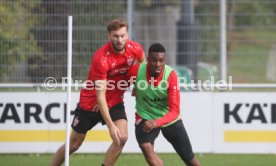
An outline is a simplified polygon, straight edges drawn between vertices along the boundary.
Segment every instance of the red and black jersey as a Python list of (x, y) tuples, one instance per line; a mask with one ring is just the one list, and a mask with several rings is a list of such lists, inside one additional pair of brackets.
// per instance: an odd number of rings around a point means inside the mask
[(111, 42), (108, 42), (94, 53), (91, 64), (87, 82), (92, 82), (91, 86), (87, 88), (82, 89), (80, 95), (80, 107), (85, 110), (92, 111), (97, 111), (97, 104), (96, 91), (93, 87), (93, 82), (97, 80), (107, 80), (107, 85), (106, 98), (109, 108), (119, 103), (123, 102), (123, 96), (126, 88), (118, 88), (118, 81), (122, 80), (127, 82), (128, 80), (127, 73), (130, 67), (138, 61), (142, 60), (144, 53), (143, 49), (139, 43), (129, 40), (128, 40), (126, 44), (125, 51), (122, 55), (113, 51), (112, 44)]

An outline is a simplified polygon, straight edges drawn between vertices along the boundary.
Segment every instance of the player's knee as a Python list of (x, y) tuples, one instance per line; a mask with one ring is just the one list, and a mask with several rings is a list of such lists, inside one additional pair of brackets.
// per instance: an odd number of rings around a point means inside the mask
[(78, 150), (80, 146), (78, 145), (73, 144), (70, 149), (70, 153), (72, 153)]
[(145, 144), (140, 144), (139, 146), (141, 149), (145, 158), (147, 161), (149, 165), (156, 166), (162, 166), (164, 165), (162, 160), (158, 157), (156, 153), (154, 152), (153, 145), (149, 143), (143, 143)]
[(146, 143), (144, 144), (140, 144), (139, 146), (141, 150), (147, 154), (150, 154), (151, 151), (152, 153), (153, 149), (153, 148), (151, 144), (150, 143)]
[(72, 153), (78, 150), (80, 147), (82, 143), (83, 142), (77, 141), (73, 141), (72, 143), (71, 141), (70, 148), (70, 153)]
[(120, 141), (120, 143), (123, 147), (127, 141), (128, 137), (126, 134), (125, 136), (121, 136)]
[(120, 144), (118, 144), (113, 141), (113, 145), (117, 148), (122, 149), (124, 146), (128, 138), (127, 136), (121, 136), (120, 139)]

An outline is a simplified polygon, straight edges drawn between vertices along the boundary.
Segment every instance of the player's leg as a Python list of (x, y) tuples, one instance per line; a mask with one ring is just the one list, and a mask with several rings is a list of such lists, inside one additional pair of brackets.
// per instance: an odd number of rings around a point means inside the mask
[(119, 146), (117, 143), (113, 142), (112, 143), (108, 149), (105, 155), (105, 157), (103, 163), (104, 166), (113, 166), (119, 157), (121, 153), (125, 143), (127, 140), (127, 121), (123, 119), (113, 122), (115, 123), (115, 124), (119, 129), (121, 133), (120, 144)]
[(125, 109), (123, 103), (121, 103), (116, 105), (110, 109), (110, 115), (115, 124), (118, 128), (120, 130), (121, 136), (120, 141), (120, 145), (116, 144), (118, 143), (112, 142), (105, 155), (105, 157), (103, 163), (104, 166), (113, 166), (119, 157), (126, 142), (128, 137), (127, 116), (126, 118), (126, 116)]
[[(86, 134), (82, 134), (75, 132), (77, 131), (72, 131), (70, 138), (70, 146), (69, 144), (70, 148), (70, 154), (71, 154), (77, 150), (81, 145), (84, 139)], [(65, 144), (63, 144), (57, 151), (54, 155), (52, 160), (51, 162), (51, 166), (59, 166), (64, 162), (65, 156)]]
[(142, 152), (147, 162), (150, 166), (163, 166), (163, 162), (159, 156), (155, 153), (154, 148), (154, 142), (158, 135), (160, 131), (160, 129), (158, 128), (152, 130), (151, 132), (147, 133), (144, 132), (143, 129), (144, 124), (145, 120), (143, 120), (135, 125), (135, 133), (137, 141)]
[[(72, 129), (73, 129), (70, 136), (70, 142), (69, 146), (70, 148), (69, 150), (70, 154), (71, 154), (77, 150), (78, 150), (85, 138), (86, 134), (86, 132), (92, 128), (94, 126), (100, 121), (100, 117), (99, 113), (86, 111), (82, 109), (78, 106), (75, 111), (75, 115), (71, 125)], [(51, 162), (51, 166), (59, 166), (64, 162), (65, 156), (65, 144), (63, 144), (57, 151), (54, 155), (52, 160)]]
[(178, 120), (178, 121), (171, 125), (167, 127), (161, 129), (164, 136), (172, 145), (178, 154), (185, 163), (189, 166), (200, 166), (200, 165), (199, 161), (195, 158), (190, 141), (188, 135), (182, 122), (182, 120)]
[(150, 166), (163, 166), (163, 162), (159, 156), (155, 153), (154, 149), (154, 145), (150, 143), (143, 143), (138, 146), (140, 147), (147, 162)]

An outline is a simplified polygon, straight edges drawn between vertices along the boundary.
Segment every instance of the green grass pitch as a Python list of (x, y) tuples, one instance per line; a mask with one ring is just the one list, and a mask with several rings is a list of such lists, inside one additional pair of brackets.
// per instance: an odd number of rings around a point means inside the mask
[[(202, 166), (276, 166), (276, 154), (196, 154), (196, 156), (201, 162)], [(0, 154), (0, 166), (49, 166), (50, 161), (53, 154)], [(85, 154), (75, 153), (70, 158), (70, 166), (100, 166), (104, 156), (103, 154)], [(145, 166), (147, 165), (144, 159), (142, 154), (132, 153), (123, 153), (120, 157), (115, 166)], [(173, 153), (165, 153), (159, 154), (163, 160), (165, 165), (172, 166), (180, 166), (184, 165), (180, 159), (177, 155)]]

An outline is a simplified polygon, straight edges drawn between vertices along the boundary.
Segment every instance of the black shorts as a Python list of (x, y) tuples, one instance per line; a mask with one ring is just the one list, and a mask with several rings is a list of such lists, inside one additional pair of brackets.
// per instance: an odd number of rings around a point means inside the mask
[(140, 144), (149, 142), (154, 145), (154, 142), (161, 130), (162, 133), (167, 140), (173, 147), (178, 154), (185, 163), (193, 159), (194, 155), (190, 141), (187, 133), (181, 119), (175, 122), (175, 123), (171, 125), (166, 127), (153, 129), (151, 132), (147, 133), (146, 134), (143, 130), (143, 126), (146, 120), (142, 120), (135, 128), (135, 132), (137, 141)]
[(140, 123), (135, 125), (135, 131), (136, 139), (139, 145), (140, 144), (150, 142), (152, 144), (154, 144), (155, 139), (156, 139), (160, 132), (160, 128), (156, 128), (152, 130), (148, 133), (144, 132), (143, 129), (144, 124), (146, 120), (143, 119)]
[[(79, 133), (84, 134), (89, 130), (93, 128), (96, 124), (100, 122), (104, 125), (105, 123), (100, 113), (101, 112), (95, 112), (87, 111), (77, 106), (74, 113), (75, 115), (72, 122), (71, 126), (73, 130)], [(115, 121), (121, 119), (127, 119), (125, 111), (125, 108), (123, 103), (119, 103), (111, 108), (110, 109), (109, 111), (112, 121)]]

